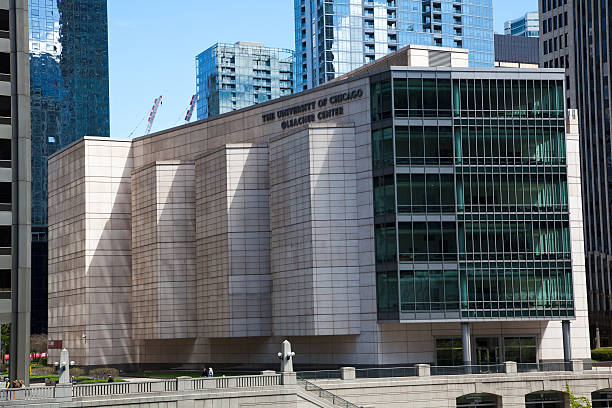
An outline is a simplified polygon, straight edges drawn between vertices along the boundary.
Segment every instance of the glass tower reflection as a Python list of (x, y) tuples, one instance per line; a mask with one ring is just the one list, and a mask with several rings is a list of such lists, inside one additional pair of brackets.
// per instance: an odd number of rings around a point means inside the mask
[(494, 67), (492, 0), (294, 0), (296, 57), (296, 90), (301, 91), (321, 84), (410, 44), (462, 48), (469, 49), (469, 64), (474, 67)]
[(198, 120), (233, 111), (291, 94), (294, 86), (293, 72), (294, 52), (290, 50), (265, 47), (262, 43), (238, 42), (234, 44), (227, 44), (217, 43), (196, 57), (196, 87), (198, 96), (197, 115)]
[(46, 312), (47, 308), (47, 196), (47, 158), (60, 149), (85, 136), (109, 136), (109, 94), (107, 0), (29, 0), (29, 24), (31, 115), (32, 201), (32, 333), (45, 332), (47, 323)]

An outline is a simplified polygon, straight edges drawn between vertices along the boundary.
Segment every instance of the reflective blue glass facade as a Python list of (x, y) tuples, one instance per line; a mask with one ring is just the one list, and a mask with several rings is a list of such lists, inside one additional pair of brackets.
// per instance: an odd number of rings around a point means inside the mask
[(294, 0), (296, 56), (296, 91), (314, 87), (410, 44), (461, 48), (470, 49), (469, 62), (471, 67), (494, 67), (492, 0)]
[(523, 16), (514, 20), (505, 22), (504, 33), (506, 35), (528, 37), (539, 37), (539, 16), (538, 12), (529, 12)]
[(108, 60), (107, 4), (105, 0), (29, 0), (30, 28), (32, 148), (32, 168), (33, 190), (32, 225), (47, 225), (47, 157), (56, 151), (86, 135), (95, 136), (109, 136), (109, 95)]
[(47, 289), (47, 200), (48, 196), (47, 181), (47, 158), (60, 149), (85, 136), (109, 136), (109, 91), (107, 5), (106, 0), (29, 0), (29, 38), (30, 52), (32, 192), (32, 328), (33, 332), (46, 331)]
[(289, 50), (264, 47), (263, 44), (239, 42), (234, 44), (225, 44), (217, 43), (196, 57), (196, 86), (198, 98), (197, 115), (198, 120), (244, 108), (263, 102), (291, 94), (293, 90), (293, 72), (294, 52)]

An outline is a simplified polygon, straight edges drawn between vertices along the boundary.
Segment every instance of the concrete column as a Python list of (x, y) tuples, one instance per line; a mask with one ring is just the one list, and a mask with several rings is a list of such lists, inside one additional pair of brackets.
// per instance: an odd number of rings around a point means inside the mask
[(356, 379), (356, 371), (354, 367), (342, 367), (341, 370), (341, 379), (344, 380), (352, 380)]
[(194, 388), (192, 378), (187, 376), (182, 376), (177, 378), (177, 391), (182, 391), (193, 390)]
[(573, 372), (582, 373), (584, 372), (584, 364), (582, 360), (576, 359), (572, 359), (571, 362), (571, 369)]
[(462, 335), (463, 357), (463, 361), (464, 365), (472, 365), (471, 346), (471, 327), (469, 323), (462, 323)]
[(417, 364), (416, 366), (417, 372), (417, 376), (422, 377), (431, 375), (430, 366), (429, 364)]
[(571, 349), (570, 326), (570, 320), (563, 320), (562, 323), (563, 340), (564, 360), (568, 364), (572, 358), (571, 353)]
[(506, 361), (505, 363), (504, 361), (505, 369), (505, 373), (508, 375), (516, 375), (518, 371), (517, 368), (517, 363), (512, 361)]
[(26, 386), (29, 386), (30, 346), (31, 277), (31, 158), (29, 74), (28, 31), (28, 2), (24, 0), (9, 0), (11, 56), (12, 157), (12, 189), (13, 195), (11, 293), (11, 324), (9, 378), (13, 380), (23, 380)]
[(600, 331), (598, 322), (595, 322), (595, 348), (601, 348)]
[(56, 401), (61, 402), (67, 402), (72, 401), (72, 384), (57, 384), (55, 387), (54, 392), (54, 396)]
[(283, 372), (281, 373), (282, 385), (297, 385), (297, 377), (295, 372)]

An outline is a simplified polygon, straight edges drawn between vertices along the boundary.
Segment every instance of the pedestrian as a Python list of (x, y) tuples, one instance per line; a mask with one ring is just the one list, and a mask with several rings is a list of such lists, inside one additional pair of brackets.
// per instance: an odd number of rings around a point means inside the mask
[(214, 375), (212, 367), (209, 367), (208, 370), (208, 377), (211, 377), (211, 379)]
[(114, 382), (113, 377), (110, 375), (108, 375), (108, 383), (110, 383)]
[(71, 381), (72, 385), (76, 385), (77, 383), (77, 382), (74, 376), (71, 376)]
[(208, 377), (208, 372), (206, 368), (204, 368), (206, 367), (202, 368), (202, 377)]

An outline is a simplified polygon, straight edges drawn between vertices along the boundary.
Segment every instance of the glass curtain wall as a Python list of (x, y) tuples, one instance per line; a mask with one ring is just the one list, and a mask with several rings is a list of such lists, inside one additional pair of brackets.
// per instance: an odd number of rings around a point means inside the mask
[(559, 80), (487, 79), (452, 79), (448, 73), (427, 77), (417, 73), (393, 73), (398, 77), (372, 81), (372, 135), (379, 312), (380, 320), (393, 320), (402, 315), (425, 319), (456, 317), (469, 318), (517, 317), (565, 317), (573, 315), (566, 158), (565, 148), (563, 83)]

